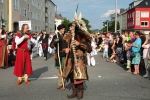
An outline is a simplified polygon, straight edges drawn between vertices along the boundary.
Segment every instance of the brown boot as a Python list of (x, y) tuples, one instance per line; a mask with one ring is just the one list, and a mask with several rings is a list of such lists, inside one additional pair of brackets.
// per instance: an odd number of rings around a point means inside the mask
[(20, 80), (18, 80), (16, 84), (17, 85), (19, 85), (23, 82)]
[(74, 83), (71, 83), (72, 87), (72, 89), (73, 93), (71, 95), (67, 95), (67, 98), (70, 99), (77, 97), (77, 89)]
[(30, 82), (30, 81), (29, 82), (28, 80), (24, 82), (28, 85), (32, 84)]
[(84, 90), (83, 83), (82, 83), (78, 85), (78, 97), (77, 95), (78, 99), (82, 99), (83, 97)]

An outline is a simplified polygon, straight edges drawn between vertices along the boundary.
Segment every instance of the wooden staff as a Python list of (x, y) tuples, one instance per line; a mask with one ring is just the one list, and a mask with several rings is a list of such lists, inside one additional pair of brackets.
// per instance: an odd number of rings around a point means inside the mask
[[(59, 48), (59, 43), (57, 43), (57, 45), (58, 51), (57, 49), (59, 63), (61, 76), (62, 77), (62, 81), (63, 89), (65, 89), (64, 80), (62, 74), (62, 68), (60, 59)], [(58, 34), (56, 34), (57, 36), (58, 39)]]

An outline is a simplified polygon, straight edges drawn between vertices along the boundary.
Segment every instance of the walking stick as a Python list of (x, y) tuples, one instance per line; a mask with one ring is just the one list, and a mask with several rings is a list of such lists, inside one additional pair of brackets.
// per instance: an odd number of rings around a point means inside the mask
[[(57, 47), (58, 49), (57, 50), (58, 54), (58, 58), (60, 67), (60, 71), (62, 79), (63, 90), (64, 88), (65, 90), (64, 82), (62, 74), (62, 68), (60, 59), (59, 48), (59, 43), (57, 43)], [(57, 36), (58, 39), (58, 34), (56, 34)]]

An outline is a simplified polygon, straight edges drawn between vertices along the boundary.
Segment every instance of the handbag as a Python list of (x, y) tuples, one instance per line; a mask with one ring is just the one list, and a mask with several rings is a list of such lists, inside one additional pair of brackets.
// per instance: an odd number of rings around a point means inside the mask
[(56, 59), (58, 58), (57, 54), (54, 54), (53, 59), (57, 60)]
[(150, 72), (150, 59), (148, 59), (148, 64), (146, 70)]
[(92, 56), (90, 60), (92, 66), (95, 66), (96, 62), (93, 56)]

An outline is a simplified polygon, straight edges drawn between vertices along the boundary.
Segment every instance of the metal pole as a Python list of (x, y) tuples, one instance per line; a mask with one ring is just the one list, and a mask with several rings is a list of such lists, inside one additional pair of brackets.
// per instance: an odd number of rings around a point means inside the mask
[(117, 32), (117, 4), (118, 0), (116, 0), (115, 11), (115, 32)]
[(3, 28), (3, 26), (2, 15), (1, 16), (1, 28)]
[(108, 32), (108, 20), (107, 22), (107, 34)]

